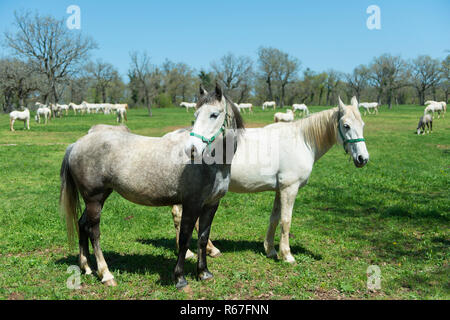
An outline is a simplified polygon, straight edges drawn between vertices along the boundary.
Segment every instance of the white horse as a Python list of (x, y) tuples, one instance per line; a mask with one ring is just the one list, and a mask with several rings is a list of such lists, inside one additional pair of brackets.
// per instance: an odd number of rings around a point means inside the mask
[(245, 114), (245, 109), (248, 109), (251, 113), (252, 111), (252, 104), (250, 103), (239, 103), (241, 104), (237, 105), (240, 112), (242, 111), (240, 110), (243, 110)]
[(182, 102), (180, 103), (180, 107), (182, 107), (186, 108), (186, 111), (187, 113), (190, 108), (194, 108), (195, 110), (196, 106), (196, 103)]
[(14, 132), (14, 122), (17, 120), (23, 121), (24, 123), (24, 129), (26, 129), (30, 130), (29, 121), (30, 123), (30, 113), (28, 109), (29, 108), (24, 108), (24, 111), (13, 111), (9, 114), (10, 118), (10, 130)]
[(60, 105), (51, 103), (49, 106), (52, 113), (52, 117), (54, 118), (57, 117), (61, 117), (61, 109)]
[[(369, 156), (363, 136), (364, 123), (359, 112), (356, 97), (352, 97), (352, 105), (345, 105), (339, 97), (339, 107), (312, 114), (308, 117), (289, 123), (275, 123), (262, 128), (246, 129), (239, 142), (239, 147), (232, 161), (229, 191), (237, 193), (252, 193), (270, 191), (275, 191), (275, 198), (269, 225), (264, 244), (266, 255), (271, 258), (278, 257), (274, 245), (274, 237), (276, 229), (280, 222), (281, 234), (279, 250), (279, 258), (290, 263), (296, 262), (289, 247), (289, 234), (294, 203), (299, 189), (307, 184), (314, 164), (318, 160), (336, 144), (342, 145), (345, 151), (350, 154), (356, 167), (361, 168), (367, 164)], [(174, 206), (172, 210), (175, 227), (179, 226), (182, 215), (182, 206)], [(207, 252), (217, 256), (220, 252), (209, 240), (207, 248)], [(192, 252), (187, 252), (187, 257), (192, 256)]]
[(366, 115), (366, 112), (370, 114), (373, 114), (369, 111), (372, 109), (374, 110), (374, 114), (378, 114), (378, 106), (379, 106), (377, 102), (367, 103), (369, 102), (361, 102), (363, 103), (359, 103), (358, 107), (360, 108), (363, 107), (364, 109), (364, 115)]
[(290, 122), (294, 121), (294, 113), (291, 109), (287, 109), (286, 112), (287, 113), (278, 112), (274, 114), (274, 122)]
[(56, 105), (59, 109), (62, 115), (62, 111), (64, 111), (65, 115), (68, 116), (69, 106), (65, 104), (56, 104)]
[(78, 105), (74, 103), (69, 103), (69, 107), (73, 109), (74, 113), (74, 115), (77, 115), (77, 113), (84, 114), (85, 109), (84, 105), (81, 105), (83, 104)]
[(292, 107), (292, 109), (294, 113), (298, 110), (302, 113), (302, 117), (304, 115), (308, 115), (309, 113), (309, 111), (306, 105), (304, 104), (293, 104)]
[[(444, 108), (442, 104), (437, 102), (434, 102), (430, 104), (424, 109), (424, 115), (425, 115), (430, 112), (432, 113), (432, 117), (434, 118), (434, 113), (437, 112), (438, 114), (438, 118), (440, 118), (440, 113), (444, 111)], [(444, 114), (443, 112), (443, 116), (444, 118)]]
[[(443, 118), (446, 111), (446, 105), (447, 105), (445, 101), (435, 102), (437, 101), (427, 101), (426, 100), (425, 105), (434, 105), (434, 107), (429, 109), (428, 111), (430, 111), (437, 110), (435, 111), (438, 112), (438, 117), (439, 119), (441, 113), (437, 111), (441, 111), (443, 112)], [(433, 115), (434, 117), (434, 113), (433, 111)], [(434, 110), (431, 110), (432, 109)]]
[(127, 121), (127, 112), (125, 107), (120, 107), (116, 109), (117, 118), (117, 122), (119, 123), (123, 123), (123, 120)]
[(266, 106), (267, 108), (269, 107), (273, 107), (274, 111), (276, 108), (276, 102), (274, 101), (267, 101), (265, 102), (264, 102), (262, 106), (262, 110), (265, 110)]
[(46, 125), (48, 121), (51, 117), (51, 112), (50, 108), (44, 106), (37, 109), (36, 118), (36, 122), (40, 123), (40, 118), (42, 117), (44, 118), (44, 122)]

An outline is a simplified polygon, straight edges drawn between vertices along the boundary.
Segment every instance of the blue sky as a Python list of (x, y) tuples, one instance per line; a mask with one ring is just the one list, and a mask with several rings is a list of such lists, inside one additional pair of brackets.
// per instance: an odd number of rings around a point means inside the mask
[[(329, 1), (322, 0), (304, 1), (266, 0), (252, 1), (205, 1), (119, 0), (115, 1), (95, 0), (35, 0), (0, 0), (0, 22), (1, 40), (5, 30), (13, 30), (13, 10), (28, 9), (60, 18), (67, 18), (66, 8), (70, 5), (78, 5), (81, 10), (81, 31), (94, 37), (100, 48), (92, 52), (93, 60), (99, 58), (116, 66), (120, 73), (125, 76), (129, 66), (129, 52), (136, 50), (149, 52), (154, 64), (160, 64), (167, 58), (175, 62), (184, 62), (197, 69), (209, 69), (210, 63), (228, 52), (249, 56), (256, 61), (256, 51), (261, 46), (274, 46), (300, 59), (303, 71), (307, 66), (316, 71), (323, 71), (330, 68), (349, 73), (356, 65), (369, 63), (373, 57), (388, 52), (409, 59), (423, 53), (441, 59), (450, 53), (450, 0), (415, 1), (353, 0)], [(381, 30), (370, 30), (365, 26), (369, 15), (365, 12), (369, 5), (378, 5), (381, 11)], [(1, 48), (0, 56), (7, 55), (5, 49)]]

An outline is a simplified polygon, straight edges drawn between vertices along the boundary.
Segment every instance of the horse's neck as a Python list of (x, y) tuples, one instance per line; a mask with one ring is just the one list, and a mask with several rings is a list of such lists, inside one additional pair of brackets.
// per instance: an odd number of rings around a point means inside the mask
[(338, 107), (323, 111), (309, 118), (304, 118), (305, 124), (300, 123), (299, 129), (301, 130), (307, 144), (310, 148), (314, 157), (314, 162), (321, 158), (324, 154), (330, 150), (332, 146), (336, 143), (338, 119)]

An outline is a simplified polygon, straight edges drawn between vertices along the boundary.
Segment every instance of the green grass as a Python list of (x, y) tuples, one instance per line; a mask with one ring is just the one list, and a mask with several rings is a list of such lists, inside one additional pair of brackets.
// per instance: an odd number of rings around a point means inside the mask
[[(448, 119), (435, 119), (432, 135), (418, 136), (413, 133), (424, 107), (414, 106), (394, 106), (393, 110), (381, 109), (378, 116), (364, 116), (366, 141), (371, 160), (366, 167), (358, 170), (338, 146), (332, 148), (315, 166), (308, 185), (299, 191), (294, 208), (290, 244), (297, 264), (291, 265), (265, 257), (262, 244), (268, 224), (274, 193), (244, 194), (227, 194), (222, 201), (213, 223), (212, 239), (223, 254), (220, 258), (208, 259), (209, 267), (215, 276), (214, 280), (203, 283), (195, 280), (195, 261), (187, 261), (186, 272), (191, 291), (176, 291), (172, 277), (176, 259), (174, 230), (169, 207), (153, 208), (134, 205), (114, 193), (106, 202), (101, 221), (101, 242), (106, 260), (118, 283), (114, 288), (105, 287), (95, 276), (81, 275), (82, 288), (78, 290), (66, 289), (67, 267), (77, 263), (77, 252), (68, 249), (64, 224), (59, 214), (59, 170), (66, 146), (85, 134), (92, 125), (99, 123), (115, 124), (114, 115), (71, 116), (53, 121), (47, 125), (31, 123), (31, 131), (23, 131), (21, 123), (16, 122), (16, 132), (10, 132), (8, 115), (0, 115), (0, 299), (302, 299), (449, 299), (449, 218), (450, 128)], [(182, 109), (154, 109), (154, 117), (149, 118), (145, 109), (130, 110), (128, 125), (133, 132), (144, 135), (160, 136), (179, 127), (189, 126), (193, 116)], [(382, 274), (381, 289), (375, 292), (368, 291), (366, 270), (369, 265), (379, 265)], [(272, 121), (274, 112), (257, 110), (252, 114), (243, 115), (248, 126), (261, 126)], [(197, 238), (195, 234), (191, 246), (195, 251)], [(310, 107), (314, 113), (326, 108)]]

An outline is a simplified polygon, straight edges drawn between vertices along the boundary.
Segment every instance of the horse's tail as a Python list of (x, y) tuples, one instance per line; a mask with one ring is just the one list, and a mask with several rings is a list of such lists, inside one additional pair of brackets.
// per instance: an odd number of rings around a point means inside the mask
[(81, 210), (80, 209), (80, 204), (78, 192), (75, 182), (71, 174), (69, 164), (69, 156), (71, 152), (74, 145), (72, 143), (67, 149), (61, 166), (60, 175), (61, 182), (60, 193), (60, 209), (65, 218), (66, 223), (69, 246), (73, 248), (74, 242), (74, 228), (78, 235), (78, 214)]

